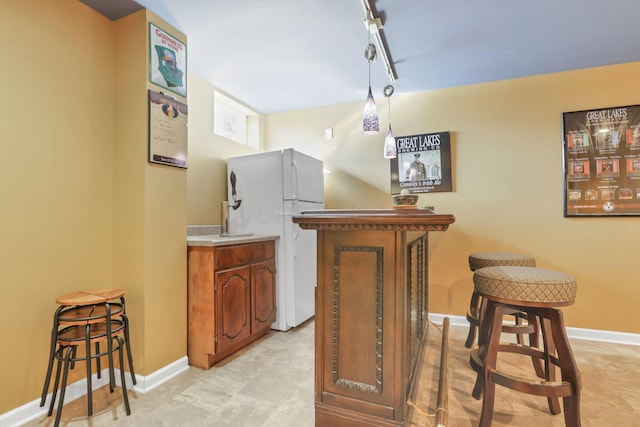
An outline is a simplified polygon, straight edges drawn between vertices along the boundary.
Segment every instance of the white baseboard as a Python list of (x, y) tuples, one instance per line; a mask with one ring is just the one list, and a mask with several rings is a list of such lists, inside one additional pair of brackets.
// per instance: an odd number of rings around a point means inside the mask
[(188, 363), (188, 359), (186, 356), (144, 377), (136, 375), (137, 383), (133, 388), (136, 392), (145, 393), (189, 369)]
[[(599, 330), (587, 329), (571, 327), (566, 327), (566, 331), (569, 338), (592, 341), (603, 342), (627, 345), (640, 346), (640, 334), (626, 333), (622, 332)], [(470, 325), (464, 316), (460, 316), (430, 313), (429, 320), (438, 323), (442, 323), (444, 317), (449, 317), (450, 325), (457, 326), (463, 326), (467, 327)]]
[[(146, 376), (136, 375), (136, 386), (132, 384), (131, 377), (127, 371), (125, 378), (127, 384), (127, 388), (143, 394), (176, 376), (188, 369), (188, 359), (186, 356)], [(44, 408), (40, 406), (40, 398), (0, 415), (0, 427), (17, 427), (35, 419), (42, 417), (47, 413), (51, 400), (51, 393), (48, 393)], [(76, 382), (67, 386), (65, 394), (65, 403), (68, 403), (86, 395), (87, 391), (86, 382), (84, 378)], [(108, 384), (108, 370), (104, 369), (101, 373), (102, 378), (98, 379), (96, 374), (92, 375), (92, 390), (95, 390)], [(118, 369), (116, 369), (116, 383), (120, 386), (120, 374)]]

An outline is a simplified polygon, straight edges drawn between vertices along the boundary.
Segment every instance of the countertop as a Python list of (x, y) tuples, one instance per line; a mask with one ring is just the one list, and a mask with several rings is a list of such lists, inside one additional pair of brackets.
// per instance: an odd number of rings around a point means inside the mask
[(411, 208), (413, 209), (355, 209), (329, 210), (305, 211), (293, 216), (293, 222), (298, 224), (303, 229), (338, 231), (373, 230), (382, 231), (445, 231), (449, 225), (455, 222), (455, 216), (450, 214), (437, 214), (427, 209)]
[(223, 246), (275, 240), (279, 239), (278, 235), (241, 234), (222, 235), (216, 234), (218, 235), (203, 235), (187, 236), (187, 246)]

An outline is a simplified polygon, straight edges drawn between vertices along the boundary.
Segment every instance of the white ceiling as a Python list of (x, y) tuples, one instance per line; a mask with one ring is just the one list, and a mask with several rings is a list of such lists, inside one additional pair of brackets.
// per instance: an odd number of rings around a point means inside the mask
[[(397, 94), (635, 61), (640, 61), (640, 0), (371, 0), (375, 16), (381, 16), (384, 23), (383, 32), (399, 79), (393, 83)], [(365, 15), (361, 0), (135, 0), (188, 35), (187, 70), (263, 113), (281, 112), (365, 99), (367, 90), (367, 62), (364, 55), (368, 34), (363, 23)], [(372, 86), (375, 98), (382, 97), (382, 88), (389, 83), (382, 61), (379, 57), (372, 65)]]

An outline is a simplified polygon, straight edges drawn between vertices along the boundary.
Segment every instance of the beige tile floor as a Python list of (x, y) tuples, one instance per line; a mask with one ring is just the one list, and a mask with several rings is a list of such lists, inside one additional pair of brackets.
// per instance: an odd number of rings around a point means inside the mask
[[(61, 426), (135, 426), (294, 427), (314, 426), (313, 391), (313, 343), (314, 325), (311, 321), (288, 332), (272, 332), (264, 338), (208, 370), (193, 368), (145, 394), (130, 392), (132, 414), (126, 417), (119, 388), (111, 395), (105, 387), (94, 393), (94, 417), (86, 418), (86, 398), (81, 398), (64, 406)], [(576, 360), (582, 373), (583, 385), (581, 410), (583, 426), (640, 426), (640, 347), (574, 340), (572, 344)], [(448, 427), (477, 426), (482, 403), (470, 396), (475, 376), (468, 364), (469, 350), (464, 347), (467, 327), (452, 326), (450, 330)], [(531, 396), (497, 387), (493, 426), (564, 426), (564, 417), (549, 415), (545, 398)], [(441, 336), (439, 330), (431, 324), (414, 404), (418, 409), (411, 411), (407, 425), (412, 427), (435, 426), (436, 393)], [(25, 425), (31, 427), (53, 425), (53, 417), (43, 417)], [(505, 368), (523, 370), (531, 364), (505, 360)]]

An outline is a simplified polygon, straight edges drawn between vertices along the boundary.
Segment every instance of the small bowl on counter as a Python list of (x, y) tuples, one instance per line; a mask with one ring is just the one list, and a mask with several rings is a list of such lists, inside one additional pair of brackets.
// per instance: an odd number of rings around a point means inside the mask
[(416, 209), (416, 204), (418, 200), (418, 195), (404, 194), (394, 195), (393, 198), (394, 205), (393, 208), (396, 209)]

